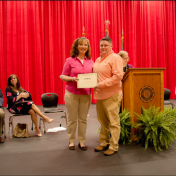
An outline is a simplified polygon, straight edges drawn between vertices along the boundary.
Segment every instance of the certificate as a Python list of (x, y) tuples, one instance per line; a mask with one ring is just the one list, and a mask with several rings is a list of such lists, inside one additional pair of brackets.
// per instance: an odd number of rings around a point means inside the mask
[(97, 86), (97, 73), (90, 73), (86, 74), (78, 74), (78, 76), (77, 76), (79, 80), (77, 82), (77, 88), (93, 88)]

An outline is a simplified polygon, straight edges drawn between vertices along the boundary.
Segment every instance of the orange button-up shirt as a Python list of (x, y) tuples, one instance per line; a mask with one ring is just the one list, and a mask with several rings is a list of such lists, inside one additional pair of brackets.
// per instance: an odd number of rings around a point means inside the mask
[(95, 88), (94, 91), (94, 98), (99, 100), (104, 99), (106, 99), (113, 95), (113, 94), (118, 93), (122, 95), (122, 85), (121, 81), (123, 77), (123, 61), (121, 57), (117, 54), (116, 54), (112, 51), (104, 56), (103, 58), (99, 57), (95, 62), (93, 66), (93, 72), (96, 73), (97, 73), (98, 81), (99, 88)]

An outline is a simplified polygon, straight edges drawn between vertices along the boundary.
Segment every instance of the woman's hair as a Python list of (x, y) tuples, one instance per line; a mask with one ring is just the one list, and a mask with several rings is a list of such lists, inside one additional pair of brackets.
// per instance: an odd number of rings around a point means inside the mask
[[(7, 86), (8, 87), (15, 93), (16, 93), (16, 90), (16, 89), (19, 91), (20, 92), (24, 92), (24, 89), (20, 86), (20, 82), (18, 77), (14, 74), (11, 74), (8, 79)], [(15, 86), (14, 88), (13, 84), (11, 84), (11, 77), (14, 76), (18, 79), (17, 80), (16, 88), (15, 90)]]
[(89, 59), (91, 59), (91, 50), (90, 43), (88, 39), (84, 37), (80, 37), (82, 38), (79, 38), (75, 40), (74, 41), (70, 52), (70, 56), (74, 58), (74, 57), (78, 56), (79, 53), (78, 48), (78, 44), (84, 43), (83, 42), (84, 40), (87, 41), (88, 47), (88, 49), (86, 53), (85, 52), (85, 56)]
[(119, 55), (120, 55), (123, 59), (125, 55), (128, 55), (128, 52), (124, 51), (121, 50), (118, 54)]

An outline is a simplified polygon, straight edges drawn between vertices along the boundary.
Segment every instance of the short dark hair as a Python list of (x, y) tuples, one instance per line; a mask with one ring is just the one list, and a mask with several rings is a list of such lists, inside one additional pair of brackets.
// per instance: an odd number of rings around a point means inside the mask
[(101, 39), (100, 42), (103, 41), (108, 41), (111, 45), (112, 43), (112, 39), (108, 37), (105, 37)]

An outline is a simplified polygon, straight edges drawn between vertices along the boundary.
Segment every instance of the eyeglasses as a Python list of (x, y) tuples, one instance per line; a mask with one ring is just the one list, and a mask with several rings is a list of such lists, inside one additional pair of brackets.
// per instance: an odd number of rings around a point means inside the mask
[(129, 57), (125, 58), (122, 59), (124, 60), (129, 60)]

